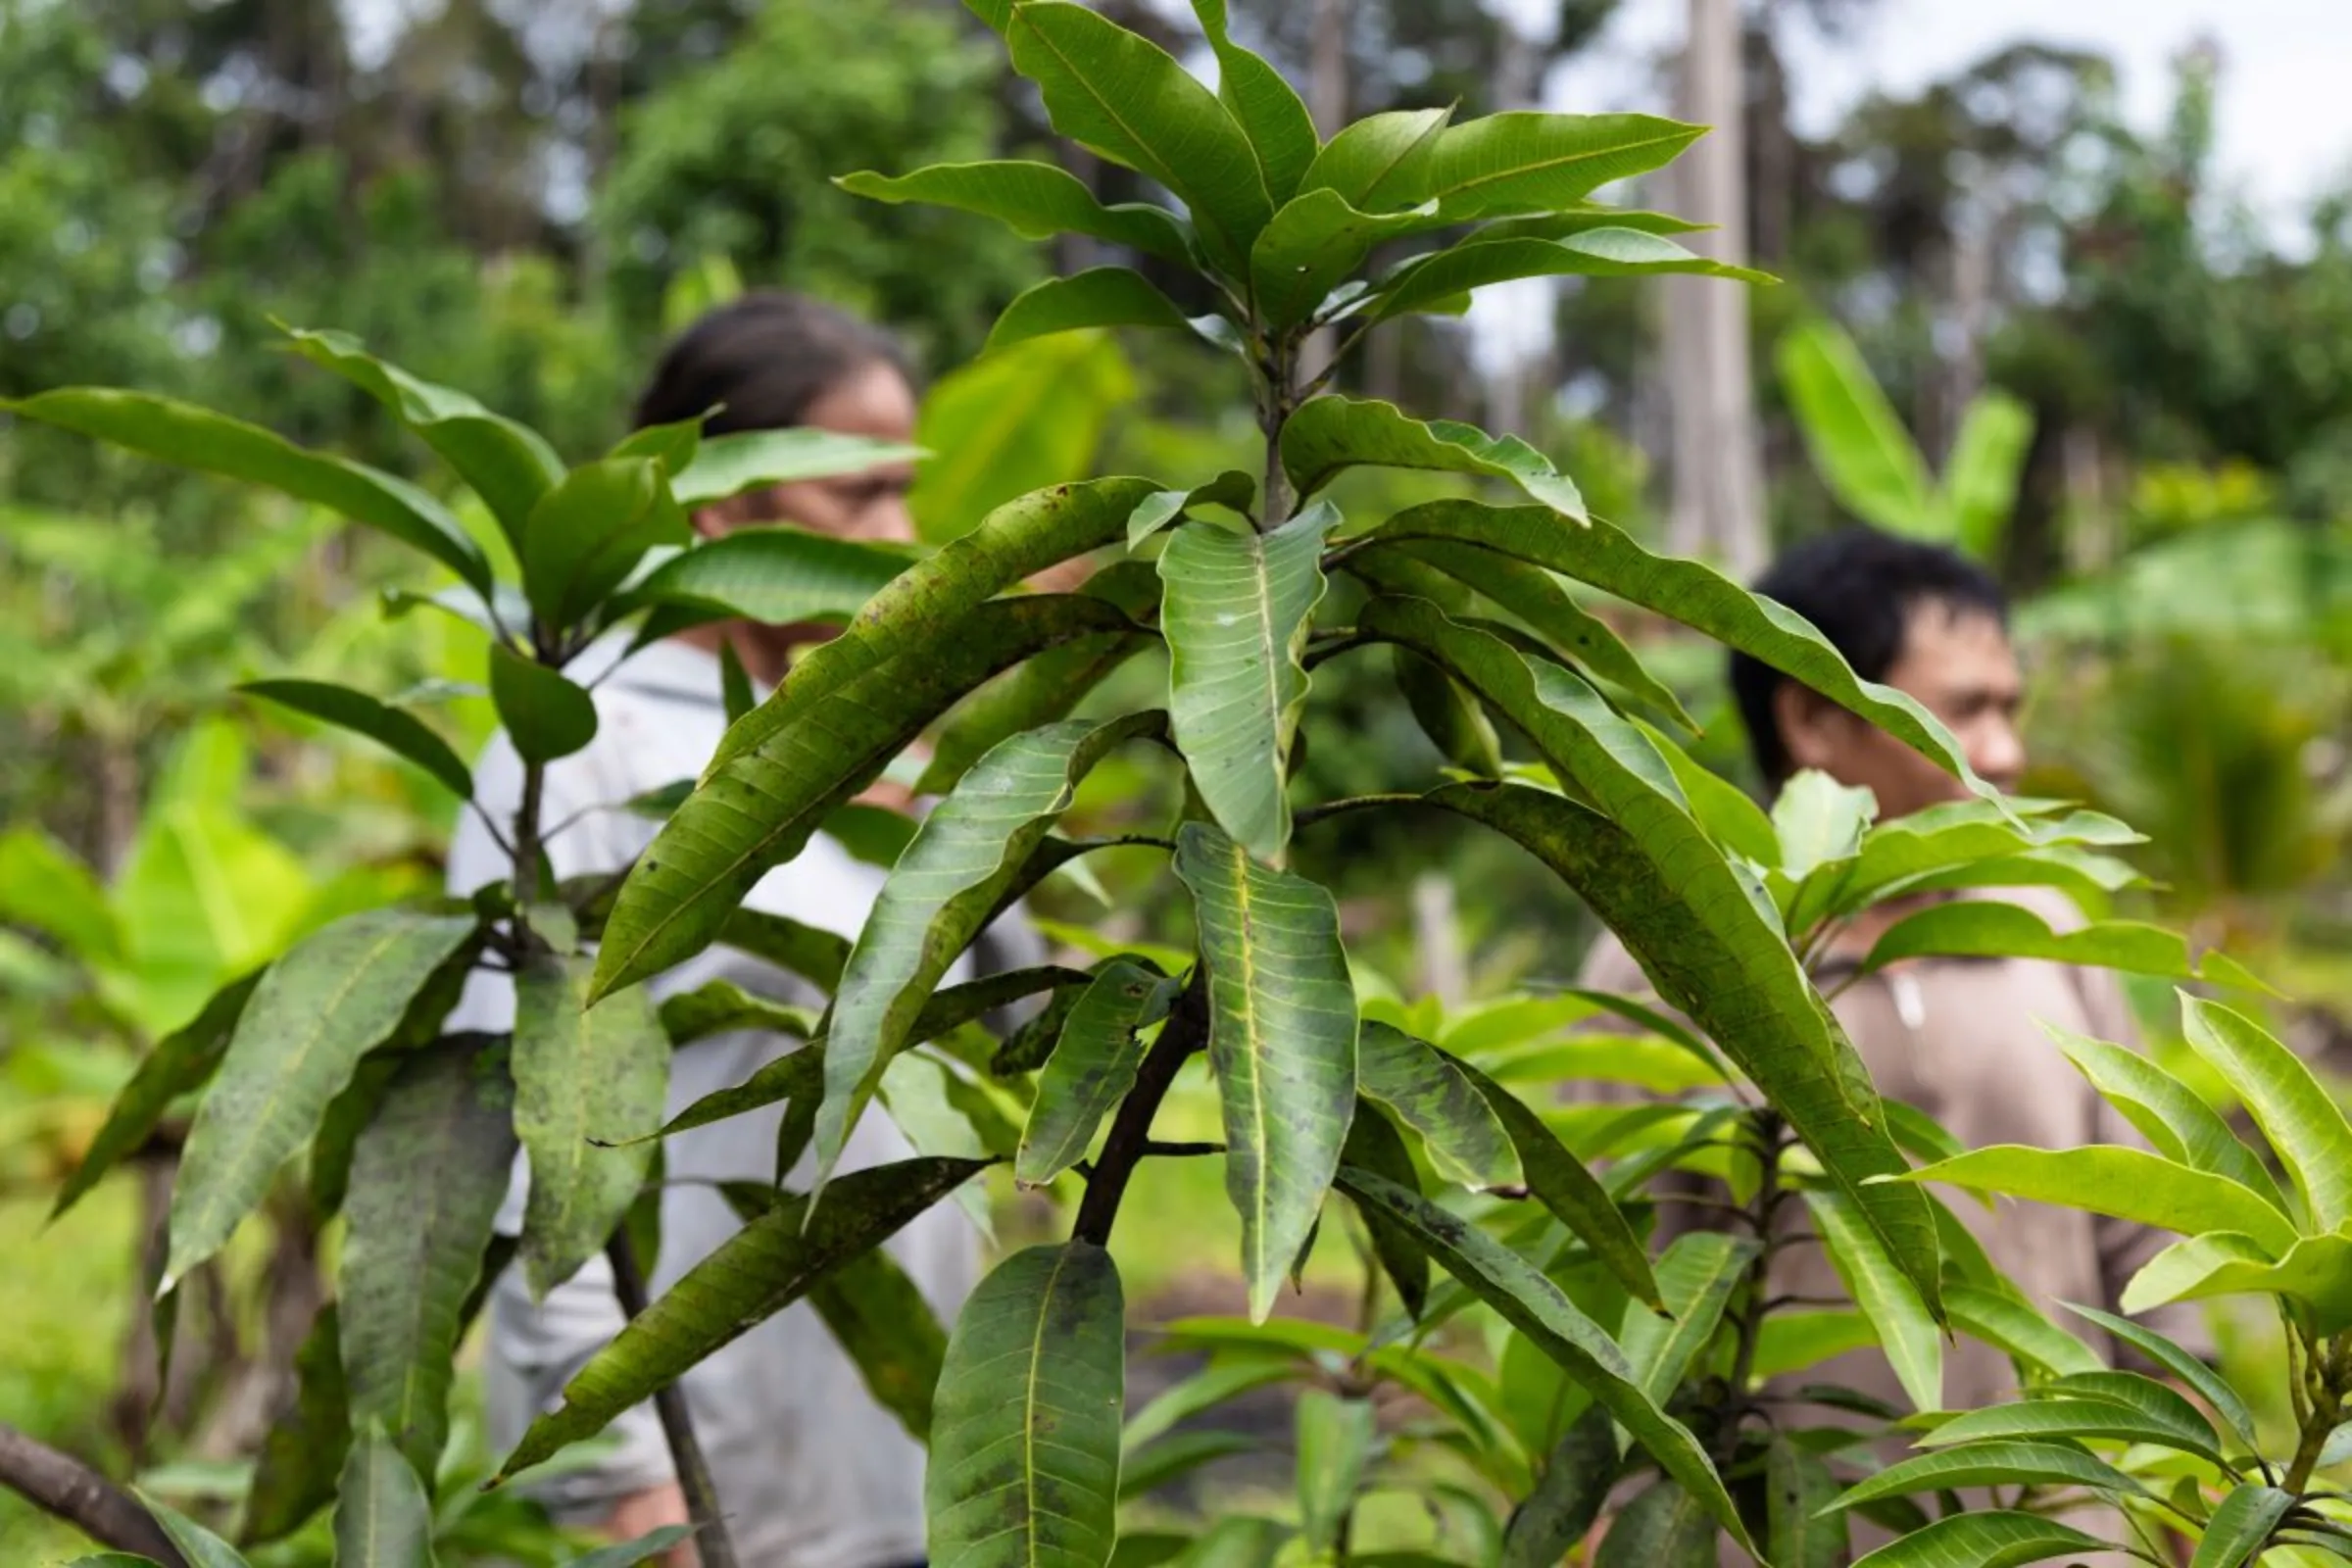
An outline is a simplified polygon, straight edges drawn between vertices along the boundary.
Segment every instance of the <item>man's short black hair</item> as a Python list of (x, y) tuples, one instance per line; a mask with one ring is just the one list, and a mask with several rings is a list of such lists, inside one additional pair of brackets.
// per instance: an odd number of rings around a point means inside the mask
[[(2006, 626), (2009, 603), (1999, 585), (1984, 568), (1949, 548), (1854, 525), (1812, 539), (1782, 556), (1754, 585), (1754, 590), (1785, 605), (1815, 625), (1862, 679), (1883, 680), (1901, 656), (1910, 619), (1922, 606), (1939, 606), (1952, 612), (1986, 614)], [(1730, 680), (1756, 762), (1768, 783), (1779, 784), (1790, 770), (1789, 758), (1773, 710), (1774, 694), (1788, 676), (1737, 651), (1730, 657)]]
[(703, 426), (706, 435), (787, 428), (801, 425), (810, 405), (871, 364), (884, 364), (912, 378), (902, 349), (888, 333), (838, 309), (807, 297), (783, 291), (754, 291), (705, 315), (668, 346), (638, 404), (633, 423), (640, 428), (710, 416)]

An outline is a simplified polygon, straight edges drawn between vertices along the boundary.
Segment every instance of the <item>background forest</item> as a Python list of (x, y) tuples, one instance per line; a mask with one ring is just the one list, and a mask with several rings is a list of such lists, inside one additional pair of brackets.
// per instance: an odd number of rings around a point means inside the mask
[[(357, 390), (284, 352), (276, 324), (340, 327), (422, 377), (467, 390), (574, 452), (608, 447), (663, 334), (742, 287), (783, 283), (892, 324), (931, 379), (915, 511), (934, 540), (1031, 487), (1091, 473), (1220, 467), (1253, 433), (1200, 413), (1247, 406), (1201, 358), (1152, 338), (1069, 334), (975, 360), (997, 311), (1041, 276), (1093, 265), (1082, 237), (1039, 248), (956, 212), (857, 200), (830, 175), (999, 156), (1058, 157), (1108, 202), (1135, 198), (1135, 175), (1053, 146), (1042, 113), (985, 29), (953, 0), (681, 0), (344, 7), (327, 0), (0, 0), (0, 398), (70, 384), (130, 385), (201, 402), (399, 473), (424, 474), (419, 452)], [(2230, 81), (2215, 53), (2183, 52), (2164, 124), (2125, 124), (2108, 61), (2022, 39), (1907, 97), (1869, 96), (1824, 136), (1791, 122), (1793, 41), (1835, 49), (1872, 0), (1752, 0), (1737, 13), (1747, 260), (1785, 280), (1747, 300), (1763, 470), (1754, 536), (1701, 541), (1736, 562), (1855, 515), (1957, 536), (1990, 560), (2022, 602), (2037, 793), (2080, 798), (2147, 833), (2136, 905), (2251, 962), (2296, 997), (2271, 1019), (2319, 1064), (2352, 1071), (2352, 188), (2313, 203), (2298, 226), (2258, 220), (2214, 173), (2213, 110)], [(321, 1290), (306, 1225), (246, 1237), (182, 1310), (167, 1384), (137, 1284), (170, 1170), (142, 1163), (42, 1236), (48, 1204), (141, 1054), (231, 977), (339, 913), (437, 881), (451, 807), (416, 778), (323, 731), (303, 735), (218, 692), (263, 673), (366, 680), (486, 737), (481, 639), (412, 601), (413, 567), (313, 515), (0, 417), (0, 1418), (195, 1502), (237, 1490)], [(1576, 473), (1593, 510), (1657, 548), (1678, 548), (1665, 291), (1643, 279), (1583, 279), (1511, 299), (1548, 323), (1410, 319), (1343, 366), (1340, 387), (1522, 435)], [(1337, 890), (1349, 950), (1390, 989), (1468, 1005), (1507, 988), (1566, 984), (1586, 942), (1521, 856), (1466, 834), (1346, 825), (1301, 847), (1300, 865)], [(1565, 0), (1542, 40), (1474, 0), (1235, 0), (1236, 26), (1332, 118), (1457, 103), (1462, 118), (1529, 102), (1551, 67), (1593, 45), (1615, 0)], [(1388, 687), (1366, 682), (1355, 721), (1304, 764), (1359, 795), (1427, 770), (1435, 755)], [(1632, 621), (1625, 630), (1706, 727), (1705, 760), (1738, 778), (1744, 763), (1712, 648)], [(1139, 1315), (1234, 1309), (1239, 1284), (1151, 1259), (1121, 1257)], [(1098, 8), (1184, 55), (1202, 47), (1182, 8), (1110, 0)], [(508, 1497), (476, 1503), (479, 1538), (526, 1556), (545, 1527)], [(41, 1560), (61, 1538), (0, 1494), (0, 1560)], [(1102, 921), (1083, 889), (1055, 887), (1044, 912)], [(1964, 466), (1972, 431), (2007, 431), (2006, 457)], [(1347, 705), (1351, 667), (1337, 665), (1318, 691)], [(2160, 984), (2143, 1011), (2154, 1035), (2170, 1028)]]

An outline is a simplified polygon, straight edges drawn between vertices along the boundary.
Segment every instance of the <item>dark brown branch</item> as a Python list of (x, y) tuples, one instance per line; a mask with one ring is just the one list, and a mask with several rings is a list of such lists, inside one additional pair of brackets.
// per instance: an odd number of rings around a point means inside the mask
[(1106, 1244), (1127, 1185), (1137, 1163), (1153, 1150), (1149, 1133), (1160, 1104), (1185, 1061), (1207, 1043), (1207, 1009), (1205, 965), (1197, 965), (1190, 983), (1176, 1001), (1164, 1028), (1139, 1067), (1136, 1082), (1120, 1105), (1099, 1159), (1088, 1174), (1086, 1191), (1073, 1226), (1073, 1237), (1102, 1247)]
[[(682, 1383), (674, 1381), (659, 1389), (654, 1396), (658, 1414), (695, 1531), (695, 1543), (703, 1568), (739, 1568), (720, 1510), (714, 1483), (695, 1431)], [(645, 1283), (625, 1227), (615, 1232), (606, 1248), (614, 1278), (614, 1295), (626, 1318), (634, 1321), (648, 1306)]]
[(133, 1496), (79, 1460), (40, 1443), (5, 1423), (0, 1423), (0, 1483), (47, 1512), (74, 1526), (92, 1540), (111, 1549), (148, 1557), (168, 1568), (189, 1568), (186, 1560), (149, 1512)]

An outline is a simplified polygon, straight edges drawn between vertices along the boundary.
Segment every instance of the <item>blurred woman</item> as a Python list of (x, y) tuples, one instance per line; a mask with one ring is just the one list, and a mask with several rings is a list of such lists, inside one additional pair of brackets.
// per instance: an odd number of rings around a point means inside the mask
[[(874, 1398), (812, 1306), (803, 1301), (735, 1340), (681, 1380), (744, 1568), (910, 1568), (924, 1557), (923, 1449)], [(702, 771), (725, 728), (717, 646), (729, 640), (754, 679), (772, 685), (795, 647), (829, 635), (829, 627), (733, 624), (701, 627), (620, 659), (626, 636), (584, 657), (574, 676), (592, 681), (601, 725), (593, 744), (548, 768), (542, 820), (565, 824), (546, 845), (558, 877), (615, 871), (633, 862), (657, 829), (619, 805)], [(883, 333), (839, 312), (793, 294), (753, 294), (705, 318), (669, 348), (636, 411), (640, 427), (709, 416), (710, 434), (807, 425), (901, 443), (911, 439), (916, 399), (899, 352)], [(563, 1386), (622, 1327), (608, 1260), (601, 1255), (537, 1303), (514, 1270), (493, 1291), (487, 1381), (493, 1442), (510, 1448), (534, 1417), (561, 1404)], [(712, 1182), (773, 1179), (781, 1106), (667, 1139), (660, 1257), (641, 1260), (656, 1298), (741, 1228)], [(560, 1516), (627, 1540), (688, 1517), (662, 1434), (650, 1402), (612, 1423), (617, 1447), (540, 1489)], [(693, 523), (704, 536), (779, 520), (856, 540), (911, 542), (907, 466), (897, 463), (855, 474), (782, 484), (700, 511)], [(885, 876), (819, 832), (796, 859), (766, 875), (745, 904), (855, 938)], [(944, 1321), (952, 1321), (978, 1271), (977, 1234), (956, 1205), (944, 1203), (906, 1226), (887, 1247)], [(693, 1043), (671, 1059), (669, 1114), (801, 1045), (780, 1033), (743, 1032)], [(797, 976), (716, 946), (652, 983), (658, 998), (724, 979), (773, 1000), (819, 1007), (825, 999)], [(503, 854), (470, 814), (450, 856), (449, 886), (464, 893), (507, 874)], [(841, 1170), (908, 1158), (914, 1152), (877, 1104), (851, 1133)], [(522, 764), (502, 735), (476, 768), (477, 792), (492, 818), (511, 812), (521, 789)], [(984, 936), (949, 978), (1035, 961), (1027, 929), (1008, 919)], [(451, 1028), (509, 1029), (514, 1014), (511, 983), (478, 973)], [(501, 1227), (518, 1233), (526, 1198), (520, 1168)], [(811, 1164), (805, 1154), (786, 1184), (806, 1191)]]

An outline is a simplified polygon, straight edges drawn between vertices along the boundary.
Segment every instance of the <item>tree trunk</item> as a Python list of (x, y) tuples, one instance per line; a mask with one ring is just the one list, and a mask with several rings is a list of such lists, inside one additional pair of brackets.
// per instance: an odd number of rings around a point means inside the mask
[[(1710, 557), (1743, 579), (1760, 569), (1767, 554), (1753, 406), (1745, 287), (1717, 279), (1673, 276), (1665, 280), (1667, 372), (1673, 432), (1670, 547), (1680, 554)], [(1693, 248), (1730, 263), (1746, 257), (1740, 20), (1737, 0), (1689, 0), (1690, 28), (1681, 70), (1684, 116), (1715, 127), (1675, 165), (1677, 201), (1683, 216), (1716, 228), (1687, 237)]]

